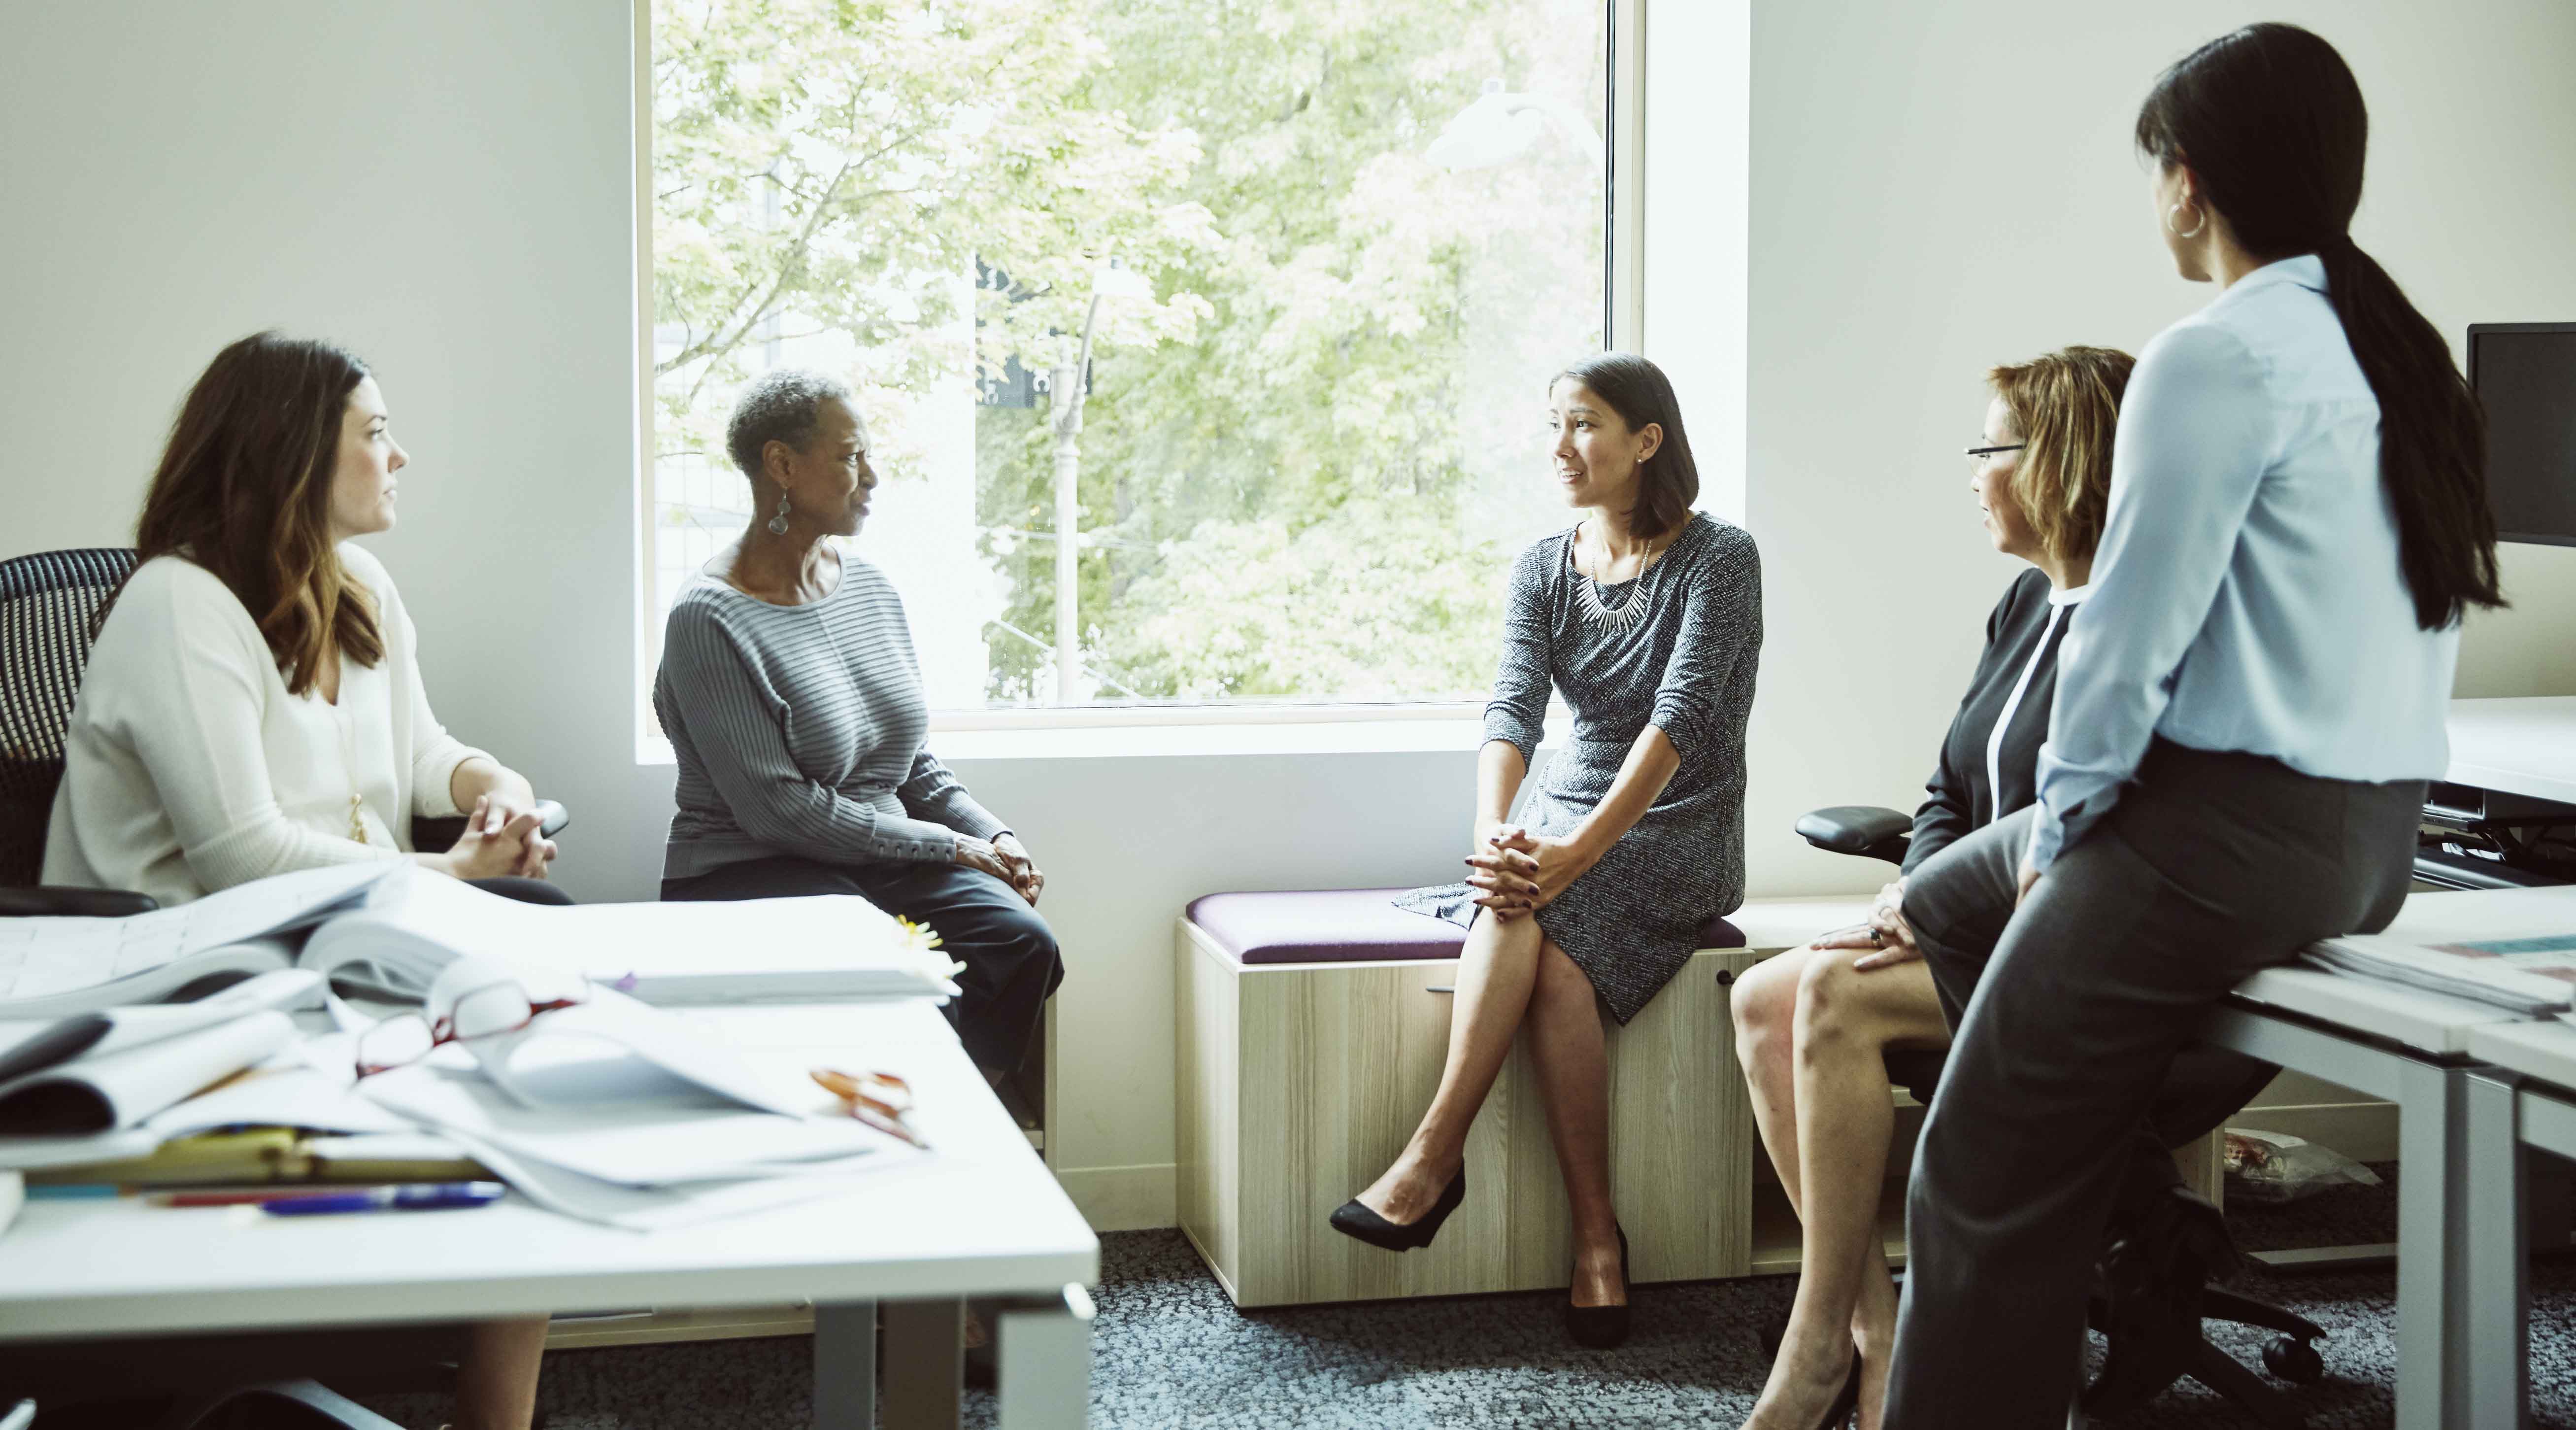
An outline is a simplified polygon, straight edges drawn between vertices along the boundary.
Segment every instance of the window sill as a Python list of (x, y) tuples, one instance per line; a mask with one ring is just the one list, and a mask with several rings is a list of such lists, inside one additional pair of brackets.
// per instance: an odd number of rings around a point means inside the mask
[[(1474, 752), (1485, 742), (1481, 718), (1322, 720), (1033, 728), (935, 729), (926, 744), (945, 762), (1028, 760)], [(669, 742), (654, 733), (639, 741), (638, 764), (648, 766), (675, 762)], [(1559, 722), (1552, 718), (1542, 748), (1553, 748), (1562, 736)]]

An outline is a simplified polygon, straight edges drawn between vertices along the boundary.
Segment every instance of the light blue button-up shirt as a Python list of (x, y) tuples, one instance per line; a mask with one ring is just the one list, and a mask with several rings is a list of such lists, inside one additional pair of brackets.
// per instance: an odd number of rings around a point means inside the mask
[(2448, 764), (2445, 718), (2457, 660), (2458, 628), (2422, 631), (2400, 566), (2396, 524), (2380, 477), (2379, 406), (2326, 296), (2324, 265), (2312, 254), (2276, 262), (2243, 277), (2207, 307), (2157, 336), (2136, 365), (2118, 421), (2107, 520), (2084, 601), (2062, 647), (2049, 739), (2038, 756), (2038, 805), (2027, 862), (2041, 871), (2112, 808), (2155, 735), (2187, 747), (2265, 755), (2309, 775), (2362, 782), (2441, 778)]

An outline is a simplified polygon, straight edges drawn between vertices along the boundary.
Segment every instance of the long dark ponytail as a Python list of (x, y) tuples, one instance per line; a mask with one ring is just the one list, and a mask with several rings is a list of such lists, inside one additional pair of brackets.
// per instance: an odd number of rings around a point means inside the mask
[(2421, 628), (2434, 631), (2458, 622), (2467, 604), (2500, 607), (2494, 525), (2485, 485), (2486, 440), (2483, 415), (2442, 337), (2378, 263), (2356, 246), (2346, 231), (2361, 197), (2369, 118), (2357, 84), (2340, 55), (2323, 38), (2293, 25), (2261, 22), (2222, 36), (2177, 62), (2161, 76), (2138, 114), (2135, 137), (2140, 150), (2166, 165), (2187, 165), (2246, 252), (2267, 262), (2314, 252), (2325, 267), (2330, 300), (2381, 409), (2381, 473), (2398, 531), (2401, 563)]

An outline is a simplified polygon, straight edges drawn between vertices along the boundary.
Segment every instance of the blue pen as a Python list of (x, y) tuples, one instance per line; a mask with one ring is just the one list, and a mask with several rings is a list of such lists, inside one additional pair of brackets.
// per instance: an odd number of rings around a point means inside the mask
[(262, 1203), (261, 1210), (272, 1215), (293, 1216), (364, 1212), (382, 1210), (423, 1210), (480, 1207), (501, 1199), (507, 1189), (497, 1181), (466, 1182), (394, 1186), (341, 1194), (291, 1196)]

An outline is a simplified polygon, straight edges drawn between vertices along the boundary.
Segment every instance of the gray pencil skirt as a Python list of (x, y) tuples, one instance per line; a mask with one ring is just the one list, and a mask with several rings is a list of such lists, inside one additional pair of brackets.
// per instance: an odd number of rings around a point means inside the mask
[(2109, 816), (2063, 853), (2016, 908), (2017, 874), (2030, 817), (2017, 814), (1960, 839), (1909, 876), (1903, 904), (1957, 1033), (1921, 1138), (1908, 1203), (1910, 1261), (1886, 1418), (1894, 1426), (2062, 1426), (2078, 1370), (2085, 1304), (2106, 1226), (2139, 1172), (2141, 1152), (2170, 1164), (2148, 1119), (2209, 1014), (2237, 983), (2321, 938), (2387, 927), (2408, 893), (2423, 783), (2362, 783), (2316, 778), (2260, 756), (2197, 751), (2158, 740)]

